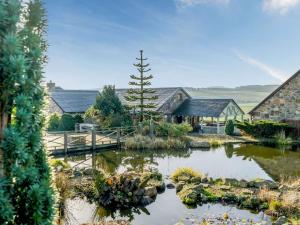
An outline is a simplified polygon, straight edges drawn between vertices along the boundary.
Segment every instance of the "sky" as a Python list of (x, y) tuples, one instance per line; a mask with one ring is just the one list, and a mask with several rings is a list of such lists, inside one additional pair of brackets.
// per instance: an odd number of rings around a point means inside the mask
[(95, 89), (110, 84), (120, 88), (128, 88), (129, 75), (136, 74), (136, 70), (133, 66), (142, 48), (152, 68), (151, 72), (154, 77), (152, 83), (153, 87), (181, 86), (186, 87), (233, 87), (247, 85), (279, 84), (300, 69), (300, 0), (44, 0), (48, 16), (48, 31), (47, 38), (50, 46), (48, 51), (49, 61), (45, 69), (45, 76), (47, 81), (51, 80), (65, 89)]

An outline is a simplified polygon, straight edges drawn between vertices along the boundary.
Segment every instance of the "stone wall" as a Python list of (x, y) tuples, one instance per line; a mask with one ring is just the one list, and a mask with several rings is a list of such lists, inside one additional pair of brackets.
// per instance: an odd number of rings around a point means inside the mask
[(51, 97), (48, 99), (47, 112), (50, 116), (51, 115), (55, 113), (59, 114), (60, 115), (64, 114), (63, 113), (62, 109), (56, 104), (56, 101), (55, 103)]
[(264, 102), (256, 109), (252, 113), (253, 120), (271, 120), (275, 121), (290, 120), (300, 120), (300, 71), (298, 74), (284, 85), (283, 85), (279, 91), (278, 91)]

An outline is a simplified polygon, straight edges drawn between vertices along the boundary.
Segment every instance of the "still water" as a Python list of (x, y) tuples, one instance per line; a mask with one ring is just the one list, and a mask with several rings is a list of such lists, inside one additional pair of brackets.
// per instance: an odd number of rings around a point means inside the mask
[[(169, 177), (176, 168), (181, 167), (190, 167), (203, 173), (215, 178), (220, 177), (225, 177), (249, 180), (259, 178), (274, 180), (278, 181), (283, 178), (293, 178), (300, 177), (300, 151), (293, 151), (253, 145), (229, 145), (218, 148), (206, 150), (164, 151), (108, 151), (90, 155), (70, 157), (67, 159), (72, 166), (85, 167), (89, 167), (93, 166), (101, 169), (109, 173), (120, 172), (130, 170), (141, 171), (151, 169), (157, 169), (164, 175), (166, 183), (170, 182)], [(136, 209), (125, 211), (110, 212), (100, 207), (93, 203), (89, 203), (81, 199), (68, 200), (67, 205), (71, 224), (79, 224), (108, 219), (119, 218), (128, 220), (135, 225), (170, 225), (182, 221), (186, 224), (192, 224), (204, 218), (215, 216), (221, 216), (226, 212), (232, 217), (237, 217), (250, 220), (257, 222), (264, 220), (270, 222), (270, 218), (266, 217), (263, 213), (255, 214), (245, 210), (240, 210), (231, 206), (223, 206), (219, 204), (206, 204), (193, 209), (189, 209), (179, 200), (174, 189), (167, 190), (158, 196), (155, 202), (143, 209)]]

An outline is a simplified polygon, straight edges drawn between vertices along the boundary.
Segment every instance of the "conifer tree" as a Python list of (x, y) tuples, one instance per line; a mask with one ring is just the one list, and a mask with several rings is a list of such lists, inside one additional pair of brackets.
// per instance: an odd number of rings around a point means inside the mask
[[(43, 67), (46, 60), (45, 53), (47, 45), (43, 38), (46, 28), (46, 22), (45, 13), (40, 0), (31, 0), (23, 9), (20, 0), (0, 0), (0, 17), (5, 16), (8, 21), (14, 21), (14, 30), (6, 33), (14, 36), (14, 42), (9, 42), (8, 47), (3, 46), (4, 51), (1, 56), (1, 72), (0, 74), (3, 91), (0, 95), (2, 103), (8, 101), (5, 112), (8, 116), (2, 118), (8, 118), (5, 122), (0, 125), (3, 127), (3, 134), (1, 142), (1, 150), (3, 151), (4, 173), (5, 176), (0, 183), (6, 191), (6, 196), (0, 194), (0, 200), (7, 203), (0, 207), (0, 221), (4, 224), (52, 224), (54, 213), (54, 203), (53, 190), (51, 186), (51, 175), (42, 139), (42, 130), (44, 123), (44, 118), (42, 112), (44, 95), (44, 91), (41, 84), (43, 75)], [(7, 23), (0, 18), (0, 29), (6, 27)], [(3, 216), (1, 212), (5, 212), (7, 209), (12, 213)], [(8, 15), (12, 10), (14, 7), (14, 13), (10, 18)], [(12, 113), (14, 116), (14, 122), (10, 120)], [(6, 59), (11, 60), (4, 64)], [(6, 96), (6, 90), (10, 95)], [(21, 16), (21, 9), (24, 14)]]
[(124, 96), (126, 100), (132, 103), (130, 106), (131, 108), (138, 109), (140, 123), (144, 120), (145, 116), (151, 114), (153, 109), (157, 106), (156, 105), (153, 101), (159, 98), (155, 94), (155, 90), (148, 87), (148, 86), (152, 86), (150, 81), (153, 77), (153, 75), (146, 75), (146, 73), (150, 71), (149, 64), (144, 62), (148, 59), (143, 57), (143, 50), (140, 50), (140, 58), (135, 58), (139, 61), (135, 64), (133, 64), (137, 69), (139, 73), (139, 75), (130, 75), (130, 76), (133, 81), (129, 82), (129, 85), (134, 87), (130, 88), (127, 92), (127, 96)]

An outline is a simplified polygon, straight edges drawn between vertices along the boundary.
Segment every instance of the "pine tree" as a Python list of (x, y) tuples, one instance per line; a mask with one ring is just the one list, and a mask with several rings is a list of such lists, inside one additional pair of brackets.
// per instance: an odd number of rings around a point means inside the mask
[(139, 73), (139, 75), (138, 76), (134, 75), (129, 76), (135, 81), (128, 82), (130, 86), (134, 86), (134, 88), (130, 88), (127, 92), (127, 96), (124, 96), (126, 100), (133, 103), (129, 107), (136, 109), (137, 107), (139, 114), (139, 119), (141, 123), (144, 119), (146, 115), (150, 115), (153, 111), (154, 108), (156, 108), (156, 104), (152, 102), (158, 98), (157, 94), (156, 96), (155, 94), (155, 90), (147, 87), (152, 85), (150, 81), (153, 77), (153, 75), (145, 75), (146, 73), (150, 71), (149, 64), (145, 64), (145, 61), (148, 59), (143, 57), (143, 50), (140, 50), (140, 58), (135, 58), (139, 61), (137, 62), (139, 63), (133, 64), (137, 69)]
[[(4, 130), (1, 142), (1, 147), (3, 151), (3, 157), (5, 178), (0, 183), (5, 189), (8, 195), (2, 196), (0, 191), (0, 201), (6, 202), (5, 206), (0, 205), (0, 212), (6, 211), (5, 207), (13, 213), (5, 216), (0, 215), (0, 220), (5, 224), (52, 224), (54, 213), (54, 199), (53, 190), (51, 186), (51, 175), (42, 139), (42, 129), (44, 125), (44, 118), (42, 112), (44, 100), (44, 91), (41, 84), (43, 76), (43, 67), (46, 60), (45, 53), (47, 45), (43, 37), (45, 35), (46, 23), (45, 13), (40, 0), (32, 0), (22, 9), (20, 0), (0, 0), (0, 16), (5, 15), (15, 9), (12, 17), (14, 21), (15, 27), (14, 32), (8, 32), (9, 36), (13, 34), (15, 38), (14, 45), (2, 48), (10, 50), (8, 53), (4, 51), (1, 57), (1, 75), (6, 82), (2, 82), (3, 92), (1, 93), (1, 103), (7, 101), (6, 112), (6, 124), (1, 123)], [(4, 29), (7, 25), (4, 21), (0, 26)], [(11, 60), (8, 64), (4, 64), (6, 58)], [(5, 95), (6, 91), (11, 94), (7, 98)], [(13, 122), (9, 119), (14, 115)], [(25, 13), (21, 15), (21, 10)], [(22, 16), (22, 24), (20, 19)], [(19, 26), (17, 30), (17, 23)]]

